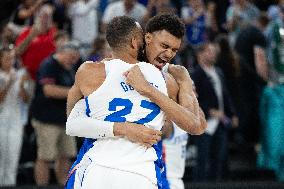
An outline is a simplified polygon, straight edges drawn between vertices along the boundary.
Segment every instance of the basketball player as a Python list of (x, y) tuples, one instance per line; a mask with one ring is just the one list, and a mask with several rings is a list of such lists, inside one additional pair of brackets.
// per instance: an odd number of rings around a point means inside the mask
[[(136, 76), (140, 74), (142, 72), (139, 72), (139, 69), (134, 68), (134, 69), (129, 72), (128, 72), (128, 78), (130, 78), (132, 77), (129, 77), (129, 74), (131, 76), (132, 75)], [(179, 74), (183, 72), (185, 70), (181, 69), (175, 69), (177, 70), (173, 69), (171, 70), (175, 70), (171, 73)], [(163, 61), (165, 61), (161, 59), (164, 58), (164, 59), (168, 57), (158, 57), (159, 59), (157, 60)], [(93, 136), (88, 136), (90, 137), (97, 138), (95, 137), (92, 135)], [(113, 133), (115, 133), (115, 130), (113, 130)], [(167, 109), (167, 105), (166, 108), (164, 109)], [(115, 124), (114, 127), (112, 128), (115, 128)], [(174, 104), (172, 105), (177, 105), (175, 104)], [(195, 132), (193, 131), (192, 131), (193, 133)], [(168, 33), (167, 31), (166, 34)], [(173, 117), (173, 112), (172, 115)], [(162, 55), (161, 53), (160, 55)], [(133, 82), (132, 80), (131, 82)], [(142, 84), (141, 86), (143, 86)], [(128, 90), (127, 88), (126, 90)], [(186, 129), (188, 129), (187, 127)], [(139, 137), (141, 137), (140, 135)], [(180, 40), (180, 39), (179, 38), (179, 40)], [(175, 53), (174, 54), (175, 56)], [(161, 66), (161, 63), (160, 64)], [(135, 74), (133, 74), (133, 73), (134, 73)], [(179, 79), (180, 79), (180, 78), (179, 77)], [(138, 81), (138, 83), (139, 83), (139, 82)], [(181, 83), (182, 83), (182, 82), (181, 81)], [(132, 85), (133, 85), (133, 84), (132, 83)], [(190, 85), (189, 84), (189, 86), (190, 86)], [(140, 92), (141, 92), (141, 91), (140, 90)], [(172, 102), (171, 101), (171, 103), (172, 103)], [(168, 107), (169, 107), (169, 106), (168, 105)], [(171, 108), (170, 107), (170, 109), (171, 109)], [(180, 109), (179, 110), (180, 112)], [(93, 125), (94, 125), (94, 124), (93, 123)], [(198, 127), (198, 126), (197, 125), (197, 127)], [(203, 125), (203, 127), (204, 127), (204, 126)], [(78, 127), (77, 126), (77, 128), (78, 128)], [(80, 129), (81, 129), (81, 128), (80, 127)], [(201, 132), (202, 132), (202, 131), (201, 130)], [(112, 133), (112, 132), (111, 131), (111, 133)], [(137, 137), (136, 136), (136, 138), (137, 138)], [(138, 140), (138, 142), (139, 142), (139, 141)], [(80, 159), (80, 158), (79, 157), (79, 159)]]

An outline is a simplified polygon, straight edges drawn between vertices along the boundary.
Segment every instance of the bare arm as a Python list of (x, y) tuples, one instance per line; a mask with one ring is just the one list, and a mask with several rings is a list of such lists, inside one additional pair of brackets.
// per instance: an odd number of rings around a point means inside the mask
[(26, 50), (34, 38), (38, 35), (40, 31), (35, 26), (34, 25), (32, 29), (26, 38), (17, 46), (15, 50), (16, 52), (16, 56), (18, 56), (18, 57), (25, 53)]
[[(174, 73), (180, 75), (184, 74), (181, 79), (183, 80), (182, 82), (179, 78), (174, 75), (175, 78), (179, 84), (180, 88), (179, 94), (179, 98), (178, 100), (180, 104), (177, 103), (164, 94), (162, 93), (147, 82), (144, 77), (138, 66), (135, 66), (130, 69), (126, 75), (126, 79), (127, 83), (131, 85), (142, 95), (148, 97), (151, 101), (155, 103), (166, 113), (168, 118), (174, 122), (181, 128), (187, 132), (191, 134), (201, 134), (206, 130), (206, 126), (202, 125), (200, 120), (199, 111), (199, 105), (193, 103), (198, 103), (196, 98), (192, 90), (192, 82), (189, 76), (188, 72), (185, 72), (184, 67), (178, 66), (170, 66), (175, 69), (168, 68), (170, 73)], [(176, 72), (172, 71), (177, 68)]]
[(37, 0), (30, 8), (26, 9), (24, 9), (20, 10), (18, 14), (19, 18), (24, 19), (25, 19), (32, 16), (36, 11), (42, 4), (44, 0)]
[(68, 90), (69, 92), (70, 87), (66, 87), (60, 86), (53, 84), (44, 84), (43, 88), (43, 92), (46, 97), (57, 99), (66, 99), (66, 98), (68, 94)]
[[(85, 85), (90, 82), (84, 79), (88, 78), (94, 81), (91, 77), (84, 77), (91, 72), (93, 74), (97, 76), (97, 80), (103, 80), (101, 81), (97, 81), (97, 84), (93, 85), (91, 91), (99, 87), (104, 80), (104, 78), (98, 79), (99, 75), (104, 75), (96, 72), (99, 71), (86, 64), (81, 66), (76, 74), (75, 83), (68, 93), (67, 104), (67, 111), (68, 119), (66, 125), (66, 131), (68, 135), (84, 137), (98, 138), (104, 136), (105, 133), (109, 133), (108, 137), (112, 137), (116, 136), (121, 137), (127, 137), (131, 141), (139, 143), (145, 146), (149, 147), (156, 143), (161, 139), (161, 132), (156, 130), (150, 129), (142, 125), (127, 122), (123, 123), (116, 123), (99, 120), (92, 118), (87, 116), (85, 112), (85, 103), (82, 107), (76, 104), (85, 95), (91, 92), (86, 91)], [(105, 126), (104, 128), (100, 126)]]

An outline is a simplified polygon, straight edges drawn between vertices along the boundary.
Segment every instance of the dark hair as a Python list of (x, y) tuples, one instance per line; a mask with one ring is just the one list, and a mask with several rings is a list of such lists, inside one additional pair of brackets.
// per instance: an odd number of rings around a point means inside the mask
[(57, 52), (60, 52), (68, 50), (72, 50), (79, 51), (80, 46), (77, 42), (73, 41), (70, 41), (65, 44), (61, 46), (57, 49)]
[(107, 26), (106, 33), (106, 39), (109, 44), (109, 46), (113, 49), (122, 47), (128, 44), (132, 36), (138, 27), (137, 26), (135, 19), (125, 16), (118, 16), (120, 17), (115, 17), (111, 20)]
[(185, 26), (184, 24), (177, 15), (173, 14), (160, 14), (153, 17), (147, 22), (146, 29), (146, 33), (153, 33), (153, 32), (165, 30), (174, 36), (180, 39), (183, 38), (183, 37), (185, 33)]

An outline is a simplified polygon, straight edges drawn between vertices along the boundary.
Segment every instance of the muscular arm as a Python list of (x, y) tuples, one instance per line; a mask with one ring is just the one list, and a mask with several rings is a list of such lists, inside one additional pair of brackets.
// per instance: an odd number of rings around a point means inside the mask
[[(75, 83), (69, 92), (67, 102), (67, 112), (68, 118), (66, 124), (66, 131), (67, 135), (94, 138), (117, 137), (127, 137), (131, 141), (139, 143), (147, 147), (151, 146), (161, 139), (161, 132), (156, 130), (150, 129), (142, 125), (128, 122), (122, 123), (104, 121), (95, 119), (86, 115), (85, 111), (86, 107), (84, 102), (78, 100), (81, 98), (88, 95), (99, 87), (103, 82), (105, 78), (105, 74), (99, 73), (97, 72), (104, 72), (104, 68), (99, 65), (91, 65), (86, 63), (81, 66), (76, 74)], [(86, 78), (91, 80), (92, 87), (87, 87), (90, 82), (86, 80)], [(96, 75), (96, 82), (94, 80), (95, 78), (91, 78), (91, 75)]]
[[(199, 113), (199, 105), (197, 100), (192, 90), (192, 81), (188, 73), (189, 72), (185, 72), (184, 67), (174, 67), (179, 70), (169, 70), (171, 74), (173, 74), (178, 83), (179, 87), (178, 100), (179, 104), (155, 88), (146, 81), (138, 66), (134, 66), (128, 71), (127, 76), (127, 82), (133, 86), (140, 94), (149, 98), (153, 102), (157, 104), (166, 114), (168, 118), (174, 122), (181, 128), (187, 132), (196, 135), (201, 134), (205, 131), (207, 124), (202, 124), (203, 122), (200, 117)], [(177, 77), (179, 74), (184, 75), (182, 79)]]

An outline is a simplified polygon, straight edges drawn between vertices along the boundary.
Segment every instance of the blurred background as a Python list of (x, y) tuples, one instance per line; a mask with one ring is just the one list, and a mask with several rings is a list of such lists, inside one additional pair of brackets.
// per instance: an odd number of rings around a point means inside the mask
[[(37, 154), (38, 132), (33, 118), (43, 111), (44, 119), (53, 119), (60, 129), (64, 129), (64, 120), (54, 117), (49, 108), (35, 97), (52, 95), (54, 91), (40, 91), (38, 85), (42, 83), (65, 87), (66, 93), (56, 97), (51, 103), (65, 103), (68, 90), (74, 80), (74, 75), (80, 64), (87, 60), (98, 61), (111, 56), (108, 45), (104, 36), (106, 25), (115, 15), (127, 15), (136, 19), (143, 27), (152, 16), (161, 13), (173, 13), (178, 15), (186, 24), (186, 33), (182, 46), (172, 63), (186, 66), (194, 81), (200, 104), (207, 104), (206, 88), (199, 79), (203, 75), (199, 70), (204, 62), (209, 62), (222, 73), (222, 90), (227, 92), (222, 100), (224, 108), (208, 107), (207, 121), (210, 128), (201, 136), (188, 136), (185, 153), (186, 161), (185, 171), (183, 179), (187, 188), (283, 188), (284, 174), (284, 46), (284, 0), (278, 0), (0, 0), (0, 166), (0, 187), (13, 187), (32, 188), (40, 185), (41, 169), (35, 169), (41, 163), (51, 171), (43, 173), (48, 175), (48, 187), (57, 189), (64, 183), (57, 179), (56, 162), (36, 162)], [(63, 73), (58, 69), (48, 75), (41, 64), (57, 56), (56, 62), (70, 63), (72, 67)], [(65, 112), (64, 105), (52, 107), (56, 113)], [(80, 148), (83, 139), (76, 138), (74, 150)], [(223, 119), (223, 124), (215, 124), (214, 119)], [(208, 73), (210, 81), (215, 85), (213, 76)], [(46, 74), (49, 78), (40, 78), (40, 74)], [(227, 102), (231, 112), (226, 111)], [(76, 56), (69, 57), (75, 50)], [(75, 157), (70, 155), (72, 162)], [(57, 78), (59, 82), (50, 79)], [(66, 164), (66, 170), (70, 164)]]

